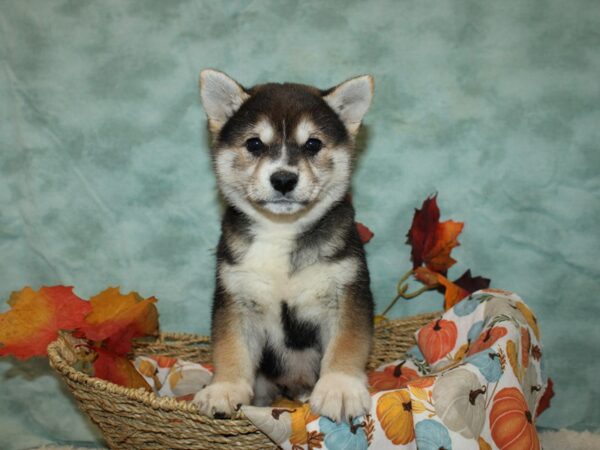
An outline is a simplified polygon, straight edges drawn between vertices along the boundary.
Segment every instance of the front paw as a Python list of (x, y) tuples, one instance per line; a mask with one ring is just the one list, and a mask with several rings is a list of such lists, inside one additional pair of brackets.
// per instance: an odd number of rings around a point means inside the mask
[(366, 385), (366, 378), (346, 374), (339, 372), (334, 372), (325, 375), (319, 379), (311, 395), (310, 400), (311, 409), (318, 414), (323, 415), (337, 422), (344, 420), (349, 422), (353, 418), (367, 414), (370, 410), (371, 398)]
[(249, 404), (253, 394), (252, 388), (248, 382), (241, 380), (235, 382), (217, 382), (209, 385), (196, 394), (193, 401), (198, 407), (201, 413), (210, 417), (219, 418), (224, 418), (229, 417), (243, 405)]

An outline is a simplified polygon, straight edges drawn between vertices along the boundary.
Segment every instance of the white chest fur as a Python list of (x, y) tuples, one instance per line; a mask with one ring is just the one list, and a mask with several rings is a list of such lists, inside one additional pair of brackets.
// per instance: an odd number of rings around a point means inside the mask
[(320, 322), (329, 310), (337, 309), (337, 302), (344, 287), (356, 277), (357, 263), (352, 259), (345, 259), (331, 262), (316, 258), (318, 250), (311, 256), (310, 252), (305, 255), (304, 262), (296, 270), (292, 270), (291, 256), (296, 247), (296, 231), (290, 227), (275, 227), (256, 229), (252, 243), (236, 264), (224, 264), (220, 271), (221, 279), (226, 289), (238, 303), (253, 304), (255, 312), (263, 316), (279, 315), (282, 301), (286, 301), (289, 306), (296, 307), (303, 318)]

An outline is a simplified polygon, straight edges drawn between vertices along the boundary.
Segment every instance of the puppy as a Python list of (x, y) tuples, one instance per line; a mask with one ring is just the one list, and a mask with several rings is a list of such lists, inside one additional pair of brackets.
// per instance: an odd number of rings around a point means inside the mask
[(244, 404), (267, 405), (280, 394), (291, 397), (309, 394), (312, 411), (339, 421), (367, 413), (371, 404), (364, 371), (370, 349), (373, 327), (373, 303), (365, 254), (354, 221), (354, 210), (348, 199), (354, 149), (354, 139), (373, 96), (373, 79), (369, 76), (356, 77), (325, 91), (299, 84), (265, 84), (246, 89), (222, 72), (204, 69), (200, 78), (201, 96), (213, 142), (212, 155), (219, 188), (228, 206), (222, 221), (222, 232), (217, 252), (216, 287), (212, 312), (212, 335), (214, 374), (213, 382), (197, 394), (194, 400), (203, 414), (218, 418), (227, 417)]

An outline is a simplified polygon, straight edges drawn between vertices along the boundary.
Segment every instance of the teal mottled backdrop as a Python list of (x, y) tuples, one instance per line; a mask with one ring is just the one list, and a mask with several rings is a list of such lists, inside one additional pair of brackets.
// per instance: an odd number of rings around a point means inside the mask
[[(493, 286), (517, 291), (537, 312), (545, 344), (546, 365), (557, 392), (552, 408), (539, 419), (540, 426), (598, 430), (600, 426), (600, 298), (599, 237), (600, 197), (600, 4), (597, 0), (409, 1), (21, 1), (0, 1), (0, 298), (25, 285), (73, 284), (79, 296), (89, 296), (111, 285), (158, 297), (163, 329), (207, 333), (220, 210), (208, 154), (204, 114), (198, 99), (197, 78), (202, 67), (222, 68), (244, 84), (290, 80), (329, 87), (354, 74), (372, 73), (376, 81), (376, 98), (365, 120), (364, 147), (354, 180), (354, 200), (360, 220), (372, 227), (376, 238), (367, 245), (374, 289), (379, 311), (393, 298), (396, 279), (409, 268), (409, 248), (403, 244), (413, 211), (429, 194), (438, 191), (443, 217), (466, 222), (451, 274), (458, 276), (468, 267), (493, 279)], [(92, 443), (95, 435), (43, 361), (20, 363), (0, 360), (0, 449), (13, 450), (49, 443)], [(432, 295), (396, 306), (394, 316), (441, 308), (441, 296)]]

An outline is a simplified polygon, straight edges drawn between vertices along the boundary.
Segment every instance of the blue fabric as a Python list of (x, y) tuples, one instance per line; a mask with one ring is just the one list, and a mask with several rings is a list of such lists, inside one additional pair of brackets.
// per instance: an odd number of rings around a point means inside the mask
[[(493, 285), (518, 292), (538, 314), (545, 345), (547, 372), (554, 379), (557, 396), (539, 423), (544, 426), (596, 430), (600, 425), (599, 357), (600, 273), (598, 266), (600, 201), (600, 82), (600, 5), (594, 0), (417, 1), (172, 1), (0, 1), (0, 298), (25, 285), (70, 284), (84, 297), (113, 285), (158, 297), (163, 329), (207, 333), (220, 208), (208, 154), (204, 115), (198, 100), (197, 81), (199, 70), (210, 66), (224, 70), (244, 84), (291, 80), (327, 87), (355, 74), (373, 73), (377, 91), (360, 140), (363, 150), (354, 179), (354, 199), (359, 219), (371, 227), (376, 235), (368, 247), (373, 289), (380, 311), (394, 295), (396, 279), (409, 268), (409, 248), (403, 244), (414, 210), (428, 194), (438, 191), (443, 217), (466, 222), (450, 277), (457, 277), (467, 268), (493, 279)], [(20, 449), (52, 441), (94, 441), (94, 435), (47, 367), (41, 362), (18, 364), (3, 359), (0, 364), (0, 449)], [(394, 316), (441, 308), (440, 296), (432, 295), (396, 306)]]

